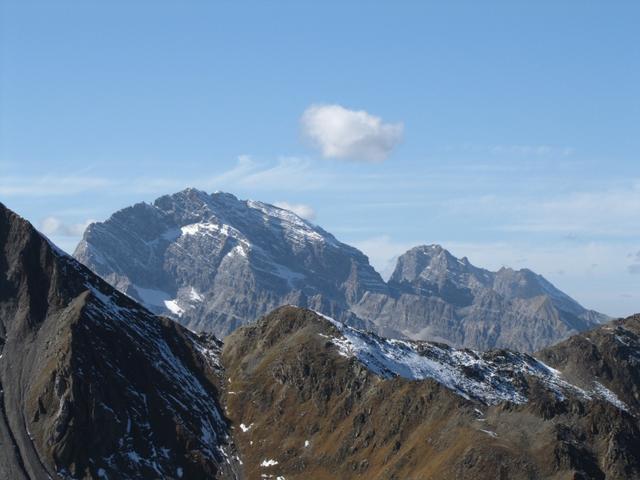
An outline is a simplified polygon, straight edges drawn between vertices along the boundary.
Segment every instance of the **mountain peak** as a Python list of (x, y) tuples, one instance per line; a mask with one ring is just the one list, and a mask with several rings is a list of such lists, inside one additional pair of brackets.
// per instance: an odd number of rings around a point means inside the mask
[(153, 312), (169, 315), (194, 329), (204, 329), (223, 335), (286, 302), (317, 308), (344, 320), (355, 317), (349, 312), (348, 303), (359, 298), (367, 291), (385, 291), (387, 287), (362, 252), (337, 240), (334, 236), (289, 211), (263, 202), (239, 199), (232, 194), (220, 192), (211, 194), (190, 188), (171, 195), (166, 195), (155, 200), (152, 214), (135, 208), (124, 209), (88, 231), (74, 255), (127, 294), (147, 305)]
[(446, 277), (466, 271), (471, 265), (466, 257), (459, 259), (453, 255), (441, 245), (435, 244), (429, 245), (420, 245), (409, 250), (398, 258), (395, 269), (390, 279), (391, 282), (398, 283), (414, 282), (420, 279), (426, 280), (439, 278), (441, 280)]
[[(506, 270), (494, 272), (473, 266), (466, 257), (458, 258), (438, 244), (416, 246), (401, 256), (389, 281), (385, 283), (362, 252), (339, 241), (328, 232), (287, 210), (255, 200), (241, 200), (231, 194), (220, 192), (211, 194), (190, 188), (157, 199), (152, 206), (126, 208), (87, 230), (75, 256), (122, 291), (143, 303), (154, 312), (168, 315), (193, 329), (211, 331), (221, 336), (283, 304), (291, 304), (316, 310), (345, 322), (391, 336), (447, 341), (453, 344), (481, 348), (512, 346), (530, 351), (597, 324), (598, 313), (588, 311), (533, 272)], [(540, 296), (551, 296), (554, 306), (545, 313), (537, 308)]]

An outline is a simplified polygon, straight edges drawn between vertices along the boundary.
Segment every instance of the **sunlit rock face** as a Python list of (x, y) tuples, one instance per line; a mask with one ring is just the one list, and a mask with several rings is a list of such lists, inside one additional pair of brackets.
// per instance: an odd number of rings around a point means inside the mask
[(161, 197), (152, 204), (141, 203), (115, 213), (107, 221), (89, 226), (74, 256), (123, 292), (146, 305), (152, 311), (170, 316), (192, 329), (210, 331), (222, 336), (281, 305), (290, 304), (314, 309), (350, 325), (368, 329), (386, 336), (443, 341), (452, 345), (479, 348), (509, 347), (531, 352), (597, 325), (607, 317), (585, 309), (540, 276), (528, 270), (502, 269), (495, 273), (473, 266), (466, 258), (458, 259), (438, 245), (418, 246), (401, 256), (389, 281), (385, 283), (360, 251), (339, 241), (331, 234), (286, 210), (260, 202), (240, 200), (227, 193), (206, 193), (191, 188), (178, 193)]

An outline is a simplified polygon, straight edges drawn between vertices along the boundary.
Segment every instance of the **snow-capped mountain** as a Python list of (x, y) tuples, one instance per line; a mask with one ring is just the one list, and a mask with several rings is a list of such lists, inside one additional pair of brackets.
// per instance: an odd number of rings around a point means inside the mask
[(222, 368), (219, 362), (220, 343), (212, 337), (196, 335), (168, 319), (156, 317), (52, 245), (27, 222), (0, 205), (0, 387), (0, 478), (15, 480), (48, 479), (235, 478), (238, 466), (227, 422), (218, 400)]
[(479, 348), (510, 347), (532, 351), (597, 325), (605, 316), (585, 309), (540, 276), (527, 270), (491, 272), (472, 266), (466, 258), (458, 259), (439, 246), (416, 247), (400, 257), (390, 281), (386, 284), (360, 251), (339, 241), (330, 233), (286, 210), (260, 202), (240, 200), (227, 193), (208, 194), (193, 188), (157, 199), (153, 204), (141, 203), (114, 213), (107, 221), (90, 225), (74, 255), (79, 260), (129, 296), (140, 301), (155, 312), (169, 315), (195, 330), (207, 330), (222, 336), (283, 304), (291, 304), (314, 309), (351, 325), (371, 329), (383, 335), (419, 339), (437, 339), (454, 345)]
[(329, 339), (344, 357), (357, 359), (369, 370), (383, 378), (402, 377), (411, 380), (432, 379), (464, 398), (478, 401), (487, 405), (494, 405), (504, 402), (519, 404), (528, 403), (525, 377), (535, 378), (546, 389), (561, 401), (568, 395), (574, 395), (586, 400), (597, 398), (611, 403), (622, 410), (629, 411), (628, 407), (594, 377), (589, 392), (562, 379), (560, 372), (527, 354), (508, 351), (498, 351), (480, 352), (467, 349), (457, 350), (443, 344), (389, 339), (355, 329), (324, 315), (321, 316), (337, 328), (340, 334)]
[(357, 301), (365, 291), (385, 292), (386, 285), (361, 252), (339, 241), (329, 233), (286, 210), (256, 201), (242, 201), (227, 193), (208, 193), (188, 188), (176, 194), (159, 198), (152, 205), (141, 203), (117, 212), (105, 222), (89, 226), (74, 256), (119, 289), (157, 313), (169, 314), (193, 330), (207, 330), (223, 335), (283, 304), (290, 303), (320, 310), (341, 320), (363, 325), (349, 311), (349, 305)]
[(506, 350), (483, 352), (459, 350), (440, 344), (386, 339), (348, 326), (311, 311), (284, 306), (251, 325), (240, 328), (226, 338), (222, 358), (228, 376), (227, 413), (236, 427), (234, 439), (241, 453), (245, 473), (252, 478), (392, 478), (547, 479), (551, 478), (612, 479), (640, 478), (639, 424), (638, 363), (640, 356), (640, 317), (633, 317), (576, 337), (533, 356)]

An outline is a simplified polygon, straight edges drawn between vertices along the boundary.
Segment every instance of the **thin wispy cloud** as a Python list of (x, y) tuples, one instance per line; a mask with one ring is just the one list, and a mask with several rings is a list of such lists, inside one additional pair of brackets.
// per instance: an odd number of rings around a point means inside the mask
[(330, 158), (369, 162), (383, 162), (402, 139), (404, 127), (402, 123), (385, 123), (382, 119), (363, 110), (350, 110), (340, 105), (332, 104), (330, 105), (312, 105), (306, 109), (300, 120), (303, 133), (320, 151), (325, 158)]
[(40, 225), (40, 229), (45, 235), (52, 236), (58, 236), (77, 237), (81, 236), (89, 224), (93, 223), (96, 220), (89, 219), (81, 223), (76, 223), (68, 224), (58, 217), (52, 216), (44, 218)]
[(547, 145), (496, 145), (489, 148), (491, 153), (501, 155), (505, 154), (510, 155), (535, 156), (569, 156), (575, 153), (575, 149), (571, 147)]
[(284, 201), (274, 202), (274, 206), (288, 210), (294, 213), (300, 217), (308, 220), (313, 221), (316, 217), (316, 211), (310, 206), (306, 204), (296, 203), (291, 203)]
[(628, 264), (627, 270), (630, 274), (639, 275), (640, 275), (640, 251), (639, 251), (634, 254), (631, 254), (632, 262), (629, 266)]
[[(291, 190), (295, 190), (313, 188), (317, 188), (323, 185), (325, 178), (320, 172), (315, 172), (318, 174), (312, 174), (313, 168), (312, 162), (306, 159), (294, 157), (282, 157), (274, 163), (263, 163), (253, 162), (251, 170), (248, 169), (248, 165), (241, 165), (248, 170), (235, 179), (226, 183), (228, 185), (262, 189), (281, 188)], [(217, 182), (218, 178), (214, 178), (210, 183)]]
[(18, 196), (66, 196), (79, 194), (97, 189), (101, 189), (114, 186), (116, 182), (110, 179), (102, 177), (84, 176), (71, 176), (46, 175), (42, 176), (9, 176), (0, 178), (0, 195), (9, 197)]
[(534, 188), (533, 192), (480, 194), (447, 200), (440, 207), (453, 216), (463, 216), (490, 217), (494, 220), (487, 224), (487, 228), (504, 232), (519, 233), (550, 233), (568, 235), (630, 236), (640, 234), (640, 223), (636, 221), (640, 216), (640, 187), (636, 181), (618, 182), (607, 188), (597, 188), (551, 196), (540, 196)]
[(568, 157), (576, 154), (576, 148), (569, 146), (545, 144), (507, 144), (485, 145), (476, 145), (464, 144), (457, 146), (447, 146), (442, 150), (446, 152), (459, 152), (479, 154), (489, 154), (497, 156), (536, 157)]
[(251, 175), (255, 174), (260, 167), (261, 166), (248, 155), (246, 154), (238, 156), (235, 166), (215, 176), (207, 181), (210, 184), (216, 183), (221, 184), (232, 184), (236, 182), (241, 181)]
[(104, 177), (43, 175), (6, 177), (0, 178), (0, 195), (7, 197), (18, 197), (71, 196), (90, 192), (94, 194), (99, 192), (137, 194), (165, 194), (191, 186), (208, 190), (238, 189), (269, 190), (275, 189), (292, 191), (322, 188), (335, 179), (332, 173), (317, 169), (310, 160), (296, 157), (282, 157), (274, 161), (257, 161), (247, 155), (240, 155), (231, 168), (210, 176), (202, 175), (198, 177), (161, 177), (108, 178)]
[(276, 160), (261, 161), (247, 155), (239, 157), (232, 168), (206, 179), (194, 179), (191, 184), (207, 190), (234, 189), (257, 191), (301, 191), (318, 190), (327, 191), (332, 190), (349, 191), (379, 189), (394, 189), (411, 186), (416, 187), (425, 185), (425, 179), (417, 179), (409, 174), (398, 174), (380, 175), (358, 172), (346, 172), (330, 167), (326, 163), (298, 157), (281, 157)]
[(506, 226), (504, 230), (527, 232), (549, 232), (582, 233), (607, 236), (630, 235), (640, 233), (640, 223), (636, 221), (640, 216), (640, 189), (636, 185), (619, 188), (596, 191), (571, 193), (545, 201), (528, 200), (521, 208), (523, 221)]

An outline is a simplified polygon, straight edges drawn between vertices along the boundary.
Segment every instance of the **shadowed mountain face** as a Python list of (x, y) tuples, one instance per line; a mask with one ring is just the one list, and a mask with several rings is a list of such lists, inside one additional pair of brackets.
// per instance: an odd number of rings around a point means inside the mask
[(235, 478), (236, 462), (229, 462), (234, 448), (227, 435), (227, 423), (218, 402), (218, 385), (221, 372), (218, 357), (221, 344), (213, 338), (195, 335), (170, 320), (154, 316), (52, 245), (25, 221), (0, 205), (0, 479), (86, 478), (121, 479), (154, 478)]
[[(325, 479), (453, 478), (458, 479), (640, 479), (640, 435), (637, 418), (640, 405), (638, 376), (623, 377), (640, 359), (638, 318), (588, 334), (597, 343), (587, 355), (581, 345), (585, 337), (577, 337), (542, 353), (559, 371), (528, 355), (502, 350), (483, 353), (453, 349), (441, 344), (387, 340), (326, 319), (310, 311), (285, 306), (252, 325), (238, 329), (226, 339), (222, 357), (230, 383), (225, 398), (228, 414), (234, 423), (234, 437), (248, 478)], [(623, 365), (619, 375), (593, 375)], [(614, 338), (621, 329), (626, 333), (621, 341)]]
[(79, 260), (119, 289), (157, 313), (168, 315), (193, 329), (210, 331), (222, 336), (283, 304), (292, 304), (320, 311), (338, 320), (388, 336), (446, 341), (452, 345), (479, 348), (509, 347), (532, 352), (599, 324), (606, 316), (585, 309), (540, 276), (528, 270), (491, 272), (472, 266), (466, 258), (458, 259), (439, 246), (416, 247), (400, 257), (390, 281), (386, 284), (360, 251), (336, 240), (332, 235), (288, 211), (259, 202), (239, 200), (230, 194), (221, 193), (207, 194), (192, 188), (175, 194), (159, 198), (152, 205), (141, 203), (115, 213), (107, 221), (89, 226), (74, 255)]

